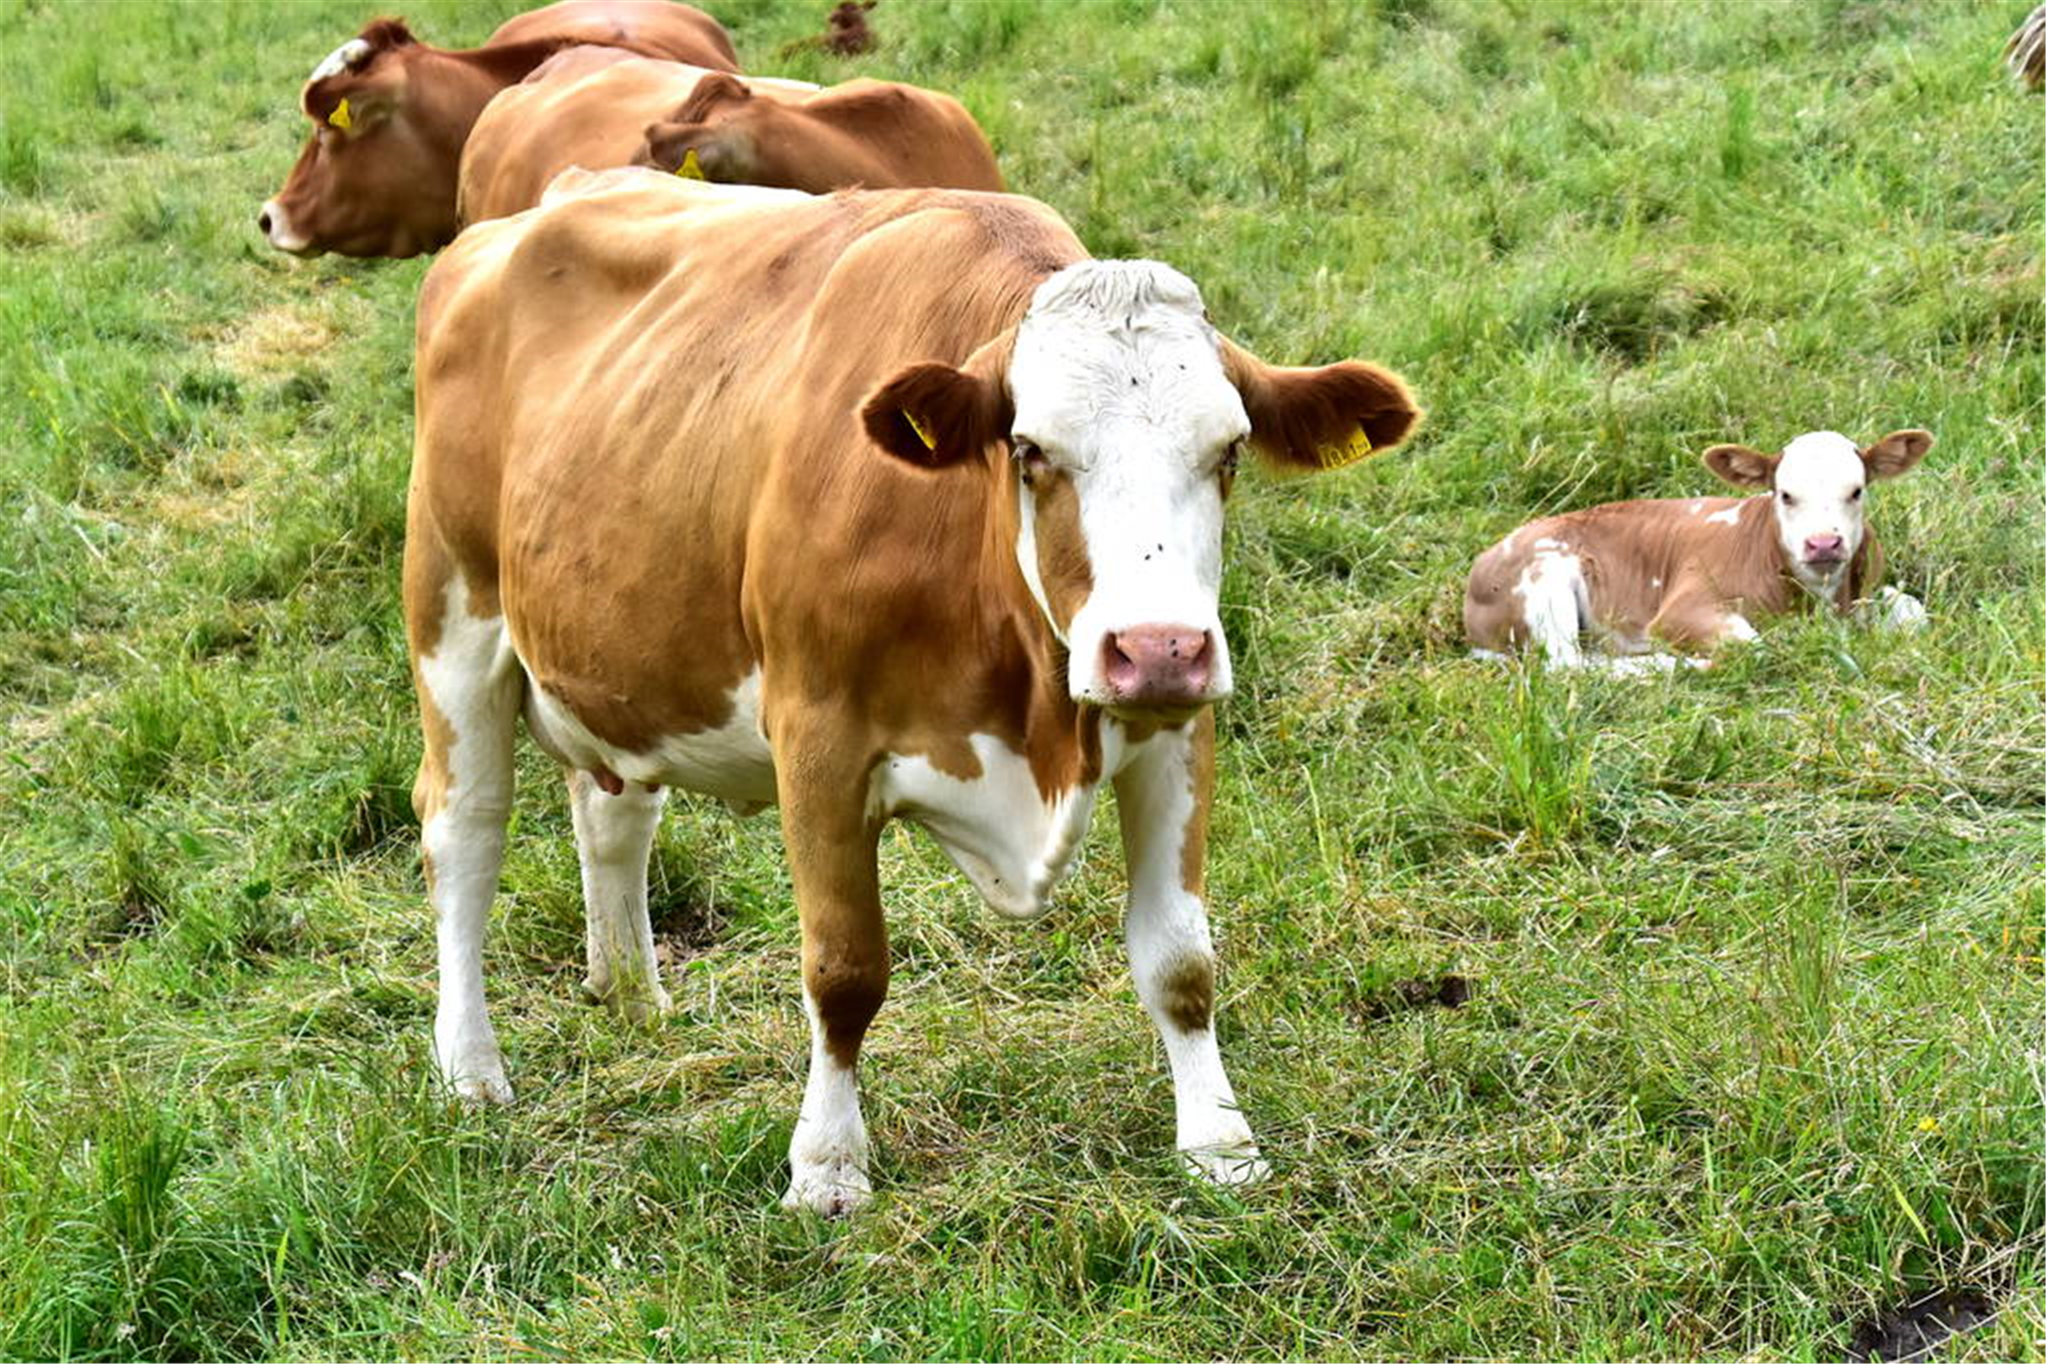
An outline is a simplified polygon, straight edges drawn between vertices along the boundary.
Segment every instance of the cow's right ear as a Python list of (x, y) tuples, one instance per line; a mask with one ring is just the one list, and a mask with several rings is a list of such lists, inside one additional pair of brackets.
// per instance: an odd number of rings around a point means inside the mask
[(1914, 468), (1934, 443), (1933, 434), (1922, 429), (1907, 429), (1892, 432), (1860, 452), (1869, 477), (1875, 479), (1896, 477)]
[(726, 72), (709, 72), (698, 79), (688, 98), (679, 105), (669, 117), (670, 121), (684, 123), (699, 123), (705, 121), (720, 106), (746, 102), (753, 98), (753, 92), (742, 80)]
[(1010, 421), (1008, 398), (999, 379), (935, 362), (921, 362), (904, 367), (875, 390), (862, 405), (862, 420), (870, 437), (886, 452), (909, 463), (928, 468), (942, 468), (973, 459), (1005, 433)]
[(1780, 455), (1766, 454), (1741, 445), (1723, 444), (1708, 448), (1702, 456), (1704, 464), (1724, 481), (1738, 487), (1763, 488), (1770, 486)]

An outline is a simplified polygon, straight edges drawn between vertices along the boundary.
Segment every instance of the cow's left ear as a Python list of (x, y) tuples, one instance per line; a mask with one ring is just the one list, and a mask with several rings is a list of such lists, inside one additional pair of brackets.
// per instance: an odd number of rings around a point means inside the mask
[(1269, 466), (1289, 472), (1310, 472), (1341, 467), (1399, 444), (1410, 435), (1423, 415), (1401, 378), (1382, 368), (1356, 360), (1305, 368), (1272, 366), (1226, 340), (1222, 345), (1225, 372), (1238, 391), (1251, 424), (1251, 442)]
[(397, 104), (396, 92), (386, 84), (361, 80), (345, 76), (325, 79), (309, 85), (304, 92), (303, 105), (305, 111), (316, 123), (334, 127), (352, 137), (381, 122)]
[(1907, 429), (1892, 432), (1860, 452), (1869, 477), (1873, 479), (1891, 478), (1907, 472), (1921, 460), (1935, 442), (1932, 434), (1922, 429)]
[(1005, 435), (1012, 420), (1010, 400), (998, 375), (983, 372), (970, 361), (967, 370), (936, 362), (913, 363), (897, 372), (870, 395), (862, 405), (862, 419), (869, 435), (884, 451), (907, 462), (929, 468), (945, 467), (975, 458), (992, 442)]

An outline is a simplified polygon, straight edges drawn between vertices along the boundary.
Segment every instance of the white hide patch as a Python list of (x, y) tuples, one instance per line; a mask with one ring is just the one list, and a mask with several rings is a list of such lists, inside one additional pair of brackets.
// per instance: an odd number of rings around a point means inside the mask
[(535, 682), (527, 687), (526, 713), (529, 726), (566, 764), (583, 770), (604, 767), (621, 778), (649, 785), (668, 785), (722, 799), (744, 813), (774, 803), (777, 797), (773, 753), (759, 725), (763, 673), (756, 667), (727, 697), (732, 712), (720, 727), (661, 738), (651, 749), (638, 753), (618, 748), (594, 736), (577, 718)]
[(1721, 511), (1708, 515), (1703, 519), (1708, 523), (1723, 524), (1729, 526), (1737, 526), (1747, 502), (1743, 501)]
[(1521, 599), (1520, 613), (1530, 643), (1540, 648), (1551, 665), (1575, 668), (1584, 660), (1578, 639), (1591, 615), (1588, 588), (1578, 555), (1552, 550), (1538, 550), (1521, 574), (1512, 592)]
[[(887, 755), (871, 775), (868, 808), (873, 817), (903, 816), (925, 827), (993, 909), (1009, 918), (1034, 919), (1048, 909), (1052, 892), (1072, 870), (1081, 852), (1098, 787), (1080, 786), (1045, 800), (1025, 758), (993, 735), (974, 734), (968, 741), (982, 769), (979, 777), (963, 780), (940, 771), (922, 756)], [(1105, 718), (1101, 733), (1104, 778), (1123, 762), (1125, 746), (1119, 725)]]
[(332, 52), (315, 67), (308, 78), (308, 82), (316, 82), (354, 69), (365, 61), (373, 51), (369, 43), (360, 38), (354, 38), (343, 44)]
[[(1072, 482), (1094, 587), (1068, 626), (1070, 692), (1075, 700), (1100, 704), (1112, 700), (1100, 664), (1103, 643), (1114, 634), (1141, 626), (1173, 626), (1208, 632), (1211, 651), (1208, 693), (1217, 700), (1232, 689), (1231, 663), (1218, 609), (1223, 514), (1219, 462), (1250, 429), (1240, 398), (1223, 371), (1218, 337), (1206, 319), (1197, 286), (1169, 267), (1150, 261), (1087, 261), (1063, 269), (1039, 285), (1017, 334), (1009, 378), (1016, 413), (1013, 434), (1036, 445)], [(1035, 547), (1018, 544), (1026, 579), (1034, 580)], [(1034, 520), (1026, 510), (1022, 534), (1034, 537)], [(1032, 591), (1044, 606), (1043, 585), (1032, 580)]]
[(1738, 613), (1729, 613), (1722, 620), (1722, 639), (1728, 639), (1744, 642), (1751, 642), (1760, 638), (1759, 632), (1746, 617)]

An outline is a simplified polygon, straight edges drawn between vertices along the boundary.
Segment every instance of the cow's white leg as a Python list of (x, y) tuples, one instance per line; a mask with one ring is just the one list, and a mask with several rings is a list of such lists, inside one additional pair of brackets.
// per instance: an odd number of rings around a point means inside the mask
[(1920, 629), (1928, 622), (1928, 612), (1921, 601), (1891, 585), (1884, 585), (1874, 598), (1859, 604), (1854, 616), (1861, 622), (1879, 628), (1902, 632)]
[(777, 754), (784, 835), (801, 924), (805, 1005), (812, 1037), (810, 1068), (790, 1151), (791, 1181), (783, 1206), (837, 1217), (856, 1210), (869, 1199), (868, 1146), (857, 1083), (858, 1053), (868, 1027), (886, 995), (889, 970), (888, 944), (879, 895), (876, 850), (879, 826), (864, 810), (868, 772), (857, 760), (838, 771), (829, 756), (805, 762), (800, 741), (791, 737), (787, 750)]
[[(415, 653), (415, 672), (421, 705), (424, 751), (413, 800), (422, 825), (422, 859), (436, 922), (440, 991), (435, 1022), (435, 1058), (443, 1077), (465, 1098), (508, 1103), (512, 1095), (485, 1001), (482, 954), (489, 910), (497, 888), (513, 788), (513, 741), (523, 679), (500, 616), (471, 616), (461, 577), (448, 576), (432, 652)], [(420, 621), (413, 621), (415, 642), (421, 636)]]
[(666, 797), (666, 789), (650, 792), (639, 783), (625, 781), (619, 794), (608, 794), (588, 772), (570, 771), (567, 777), (585, 897), (588, 972), (584, 987), (619, 1016), (641, 1023), (671, 1008), (671, 1000), (660, 983), (647, 904), (647, 864)]
[(1124, 925), (1136, 991), (1163, 1040), (1174, 1084), (1178, 1148), (1195, 1171), (1220, 1184), (1248, 1183), (1268, 1173), (1221, 1062), (1213, 1026), (1215, 962), (1201, 889), (1204, 870), (1207, 814), (1213, 790), (1213, 715), (1206, 714), (1181, 730), (1161, 732), (1145, 743), (1115, 780), (1130, 889)]

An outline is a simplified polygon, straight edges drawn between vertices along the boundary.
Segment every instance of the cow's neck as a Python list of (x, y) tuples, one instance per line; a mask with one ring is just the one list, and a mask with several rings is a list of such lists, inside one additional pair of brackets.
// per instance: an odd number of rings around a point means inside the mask
[(567, 44), (560, 40), (540, 40), (465, 50), (425, 49), (420, 56), (433, 67), (430, 77), (417, 83), (419, 88), (432, 90), (437, 116), (429, 125), (448, 140), (448, 148), (457, 157), (466, 138), (489, 101), (511, 84), (521, 81), (536, 67)]

